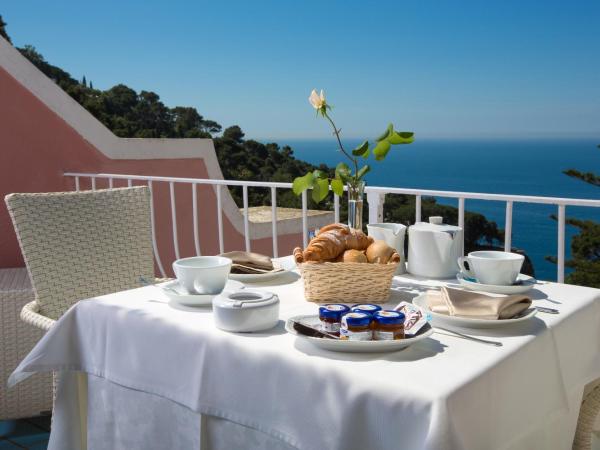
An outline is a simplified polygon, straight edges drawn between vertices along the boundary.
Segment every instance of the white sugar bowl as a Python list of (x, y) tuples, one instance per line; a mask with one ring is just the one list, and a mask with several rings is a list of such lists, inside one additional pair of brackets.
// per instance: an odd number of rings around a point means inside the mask
[(273, 293), (267, 291), (251, 289), (245, 289), (237, 292), (224, 292), (213, 300), (213, 313), (216, 326), (221, 329), (232, 332), (255, 332), (267, 330), (276, 326), (279, 321), (279, 298)]

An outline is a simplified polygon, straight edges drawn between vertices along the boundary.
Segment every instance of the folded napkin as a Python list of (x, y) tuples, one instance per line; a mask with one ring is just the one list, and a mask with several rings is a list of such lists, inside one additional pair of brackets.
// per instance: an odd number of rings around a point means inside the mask
[(274, 265), (270, 257), (268, 256), (256, 253), (240, 251), (233, 251), (231, 252), (223, 253), (219, 256), (227, 257), (233, 261), (231, 272), (233, 273), (256, 274), (275, 272), (283, 270), (282, 268)]
[(522, 295), (511, 295), (500, 297), (495, 297), (480, 293), (443, 287), (438, 291), (431, 290), (427, 292), (427, 303), (432, 312), (448, 315), (455, 316), (494, 320), (510, 319), (518, 315), (529, 308), (533, 302), (529, 297)]

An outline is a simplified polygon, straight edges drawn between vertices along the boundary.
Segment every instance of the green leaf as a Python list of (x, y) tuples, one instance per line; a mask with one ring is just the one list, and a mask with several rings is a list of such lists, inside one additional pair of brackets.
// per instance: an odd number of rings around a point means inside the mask
[(328, 178), (327, 172), (317, 169), (313, 171), (313, 175), (315, 179), (324, 179)]
[(303, 176), (295, 178), (293, 182), (292, 189), (295, 195), (299, 195), (307, 189), (313, 186), (314, 182), (314, 173), (310, 172)]
[(316, 179), (313, 186), (312, 195), (312, 199), (317, 203), (321, 202), (328, 194), (329, 190), (329, 179)]
[(393, 124), (389, 123), (388, 127), (384, 133), (379, 136), (379, 137), (375, 140), (379, 142), (384, 140), (395, 131), (393, 129)]
[(379, 142), (373, 150), (373, 154), (375, 155), (375, 160), (380, 161), (384, 159), (388, 153), (391, 147), (391, 146), (390, 142), (386, 140), (383, 140)]
[(355, 156), (363, 156), (365, 152), (369, 151), (369, 145), (368, 141), (364, 141), (363, 143), (358, 146), (353, 150), (352, 149), (352, 154)]
[(357, 179), (361, 180), (370, 170), (370, 166), (369, 165), (365, 165), (358, 171), (357, 175)]
[(348, 178), (349, 178), (351, 174), (351, 170), (347, 164), (342, 162), (337, 165), (335, 171), (336, 178), (341, 178), (345, 183)]
[(414, 140), (414, 133), (410, 132), (393, 132), (387, 139), (390, 143), (394, 145), (403, 144), (409, 144), (413, 142)]
[(339, 196), (343, 196), (344, 190), (344, 183), (340, 178), (336, 178), (331, 180), (331, 187), (334, 193)]
[(370, 154), (370, 149), (367, 149), (362, 155), (362, 156), (364, 159), (368, 159), (368, 158)]

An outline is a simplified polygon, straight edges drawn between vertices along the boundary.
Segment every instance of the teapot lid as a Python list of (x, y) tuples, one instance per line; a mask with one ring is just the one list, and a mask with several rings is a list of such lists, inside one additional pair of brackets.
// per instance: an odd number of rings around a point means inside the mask
[(443, 218), (439, 216), (433, 216), (429, 218), (429, 222), (417, 222), (408, 229), (421, 231), (442, 232), (455, 232), (462, 231), (462, 227), (442, 223)]

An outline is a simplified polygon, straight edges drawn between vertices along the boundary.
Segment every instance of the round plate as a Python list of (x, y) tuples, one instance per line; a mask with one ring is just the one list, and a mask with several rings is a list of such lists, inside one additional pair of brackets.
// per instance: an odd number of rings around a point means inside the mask
[(451, 326), (467, 328), (492, 328), (509, 326), (516, 323), (527, 321), (536, 315), (537, 311), (534, 307), (526, 310), (518, 317), (510, 319), (496, 320), (480, 319), (452, 316), (432, 312), (429, 308), (426, 301), (426, 294), (421, 294), (412, 300), (413, 304), (418, 306), (424, 310), (427, 314), (431, 316), (431, 323), (435, 328), (436, 324), (442, 326)]
[[(182, 288), (177, 280), (166, 282), (157, 285), (169, 299), (185, 306), (212, 306), (212, 300), (220, 294), (210, 294), (206, 295), (200, 294), (190, 294)], [(228, 280), (223, 291), (224, 292), (232, 292), (245, 288), (244, 284), (238, 281)], [(178, 294), (174, 293), (170, 289), (175, 290)]]
[(482, 291), (492, 293), (509, 295), (516, 294), (524, 294), (530, 291), (536, 285), (536, 280), (532, 277), (523, 274), (519, 274), (516, 284), (506, 286), (498, 285), (488, 285), (479, 283), (472, 278), (470, 278), (459, 272), (456, 277), (461, 285), (470, 290)]
[(301, 334), (293, 328), (291, 321), (300, 322), (307, 325), (315, 327), (320, 326), (320, 321), (318, 315), (301, 315), (289, 318), (286, 322), (285, 329), (291, 334), (309, 342), (318, 347), (328, 350), (337, 352), (366, 353), (392, 352), (401, 350), (413, 344), (426, 338), (434, 332), (430, 325), (425, 325), (419, 332), (417, 336), (400, 340), (370, 341), (359, 341), (337, 340), (333, 339), (312, 337)]
[(246, 283), (260, 282), (269, 280), (274, 279), (283, 275), (287, 273), (295, 268), (295, 264), (293, 259), (283, 258), (273, 263), (278, 264), (283, 270), (282, 271), (257, 274), (250, 274), (230, 273), (229, 276), (230, 279), (240, 281)]

